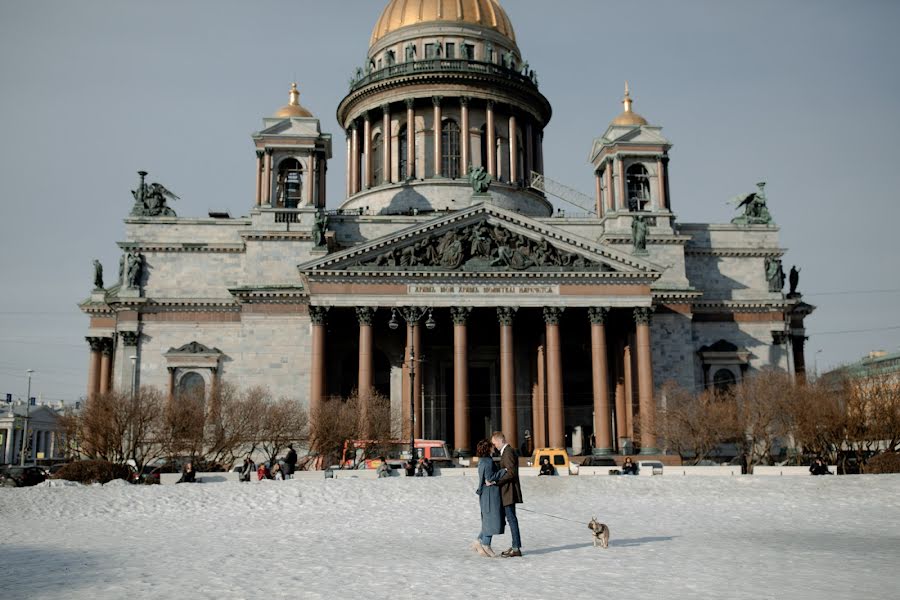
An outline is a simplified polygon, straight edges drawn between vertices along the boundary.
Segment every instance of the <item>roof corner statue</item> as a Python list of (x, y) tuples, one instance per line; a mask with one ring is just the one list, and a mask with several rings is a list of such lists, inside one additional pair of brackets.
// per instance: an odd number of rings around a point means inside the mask
[(103, 274), (103, 269), (102, 265), (99, 260), (93, 259), (94, 273), (94, 290), (99, 291), (104, 289)]
[(167, 198), (174, 200), (181, 199), (159, 183), (145, 184), (145, 178), (148, 172), (139, 170), (140, 182), (137, 190), (131, 190), (135, 201), (130, 215), (137, 217), (173, 217), (177, 216), (174, 210), (167, 205)]
[(757, 191), (747, 194), (740, 195), (731, 201), (739, 208), (743, 208), (744, 213), (732, 219), (732, 224), (743, 225), (770, 225), (775, 223), (767, 207), (767, 200), (765, 192), (766, 182), (759, 182), (757, 185)]

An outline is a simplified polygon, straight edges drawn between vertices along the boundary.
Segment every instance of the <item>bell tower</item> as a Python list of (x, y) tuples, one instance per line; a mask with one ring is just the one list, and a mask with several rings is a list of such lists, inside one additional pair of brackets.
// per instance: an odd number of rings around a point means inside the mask
[(594, 140), (590, 160), (595, 172), (596, 207), (598, 216), (612, 218), (643, 213), (655, 217), (657, 222), (671, 218), (671, 207), (668, 180), (668, 153), (672, 145), (661, 133), (662, 127), (650, 125), (644, 117), (633, 111), (630, 90), (626, 81), (623, 101), (623, 112), (611, 121), (603, 136)]
[(272, 116), (263, 119), (263, 129), (252, 136), (256, 153), (256, 209), (279, 209), (324, 208), (326, 201), (326, 184), (327, 162), (332, 156), (332, 142), (330, 134), (322, 133), (319, 120), (298, 102), (300, 94), (296, 83), (292, 83), (289, 95), (289, 103), (280, 109)]

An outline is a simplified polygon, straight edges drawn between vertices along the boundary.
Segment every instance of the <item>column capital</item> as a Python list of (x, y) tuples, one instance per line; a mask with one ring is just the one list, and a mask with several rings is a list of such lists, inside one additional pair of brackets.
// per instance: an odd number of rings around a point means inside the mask
[(451, 317), (455, 325), (465, 325), (470, 314), (473, 308), (469, 307), (460, 307), (451, 307)]
[(609, 313), (609, 309), (604, 307), (592, 307), (588, 309), (588, 315), (591, 323), (601, 325), (605, 324)]
[(543, 312), (543, 316), (544, 320), (547, 325), (558, 325), (560, 321), (564, 308), (560, 307), (544, 307)]
[(166, 368), (169, 374), (169, 375), (173, 375), (176, 372), (177, 368), (177, 367), (170, 366), (166, 367)]
[(405, 103), (408, 110), (410, 110), (414, 108), (415, 102), (415, 98), (407, 98), (406, 100), (405, 98)]
[(513, 323), (514, 317), (519, 307), (497, 307), (497, 315), (500, 326), (511, 326)]
[(352, 133), (351, 134), (357, 130), (358, 129), (358, 125), (356, 119), (355, 119), (353, 120), (352, 120), (348, 128), (348, 131)]
[(390, 103), (384, 103), (380, 105), (380, 109), (381, 109), (383, 113), (388, 114), (390, 113)]
[(325, 324), (327, 314), (331, 307), (321, 306), (310, 306), (309, 311), (310, 319), (313, 325), (321, 326)]
[(467, 96), (463, 96), (459, 97), (460, 106), (467, 107), (471, 101), (471, 97)]
[(264, 149), (264, 152), (269, 156), (270, 156), (274, 153), (274, 149), (268, 147)]
[(258, 159), (262, 159), (265, 153), (263, 150), (256, 150), (255, 152), (256, 156)]
[(651, 320), (651, 316), (654, 310), (653, 307), (638, 307), (633, 310), (633, 315), (636, 325), (649, 325)]
[(436, 107), (440, 107), (442, 102), (443, 98), (442, 96), (432, 96), (432, 101), (434, 106)]
[(105, 338), (100, 338), (102, 341), (102, 346), (101, 351), (104, 356), (112, 356), (114, 346), (113, 339), (104, 337)]
[(100, 337), (87, 337), (85, 338), (88, 343), (92, 352), (98, 352), (102, 351), (104, 344), (104, 338)]
[(371, 118), (369, 109), (362, 112), (362, 117), (365, 122), (370, 122)]
[(373, 323), (374, 315), (377, 309), (373, 307), (356, 307), (356, 312), (357, 318), (360, 325), (371, 326)]
[(137, 346), (140, 335), (140, 333), (136, 331), (120, 331), (118, 333), (122, 339), (123, 344), (128, 347), (133, 347)]

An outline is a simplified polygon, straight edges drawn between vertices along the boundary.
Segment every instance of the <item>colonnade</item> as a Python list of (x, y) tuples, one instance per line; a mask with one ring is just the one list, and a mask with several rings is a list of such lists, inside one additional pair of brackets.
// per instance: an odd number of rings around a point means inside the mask
[(301, 163), (303, 171), (303, 200), (299, 206), (325, 207), (327, 163), (324, 157), (314, 153), (299, 157), (292, 155), (275, 156), (275, 148), (267, 147), (256, 151), (256, 189), (255, 202), (257, 206), (268, 206), (275, 207), (277, 200), (277, 186), (276, 161), (280, 159), (294, 158)]
[(649, 163), (655, 163), (656, 179), (656, 210), (666, 210), (670, 209), (668, 181), (668, 169), (669, 157), (663, 154), (648, 156), (642, 155), (626, 156), (622, 154), (615, 154), (607, 157), (595, 172), (595, 195), (596, 211), (599, 217), (608, 212), (623, 210), (628, 210), (628, 199), (626, 195), (626, 186), (627, 174), (625, 168), (625, 158), (632, 158), (637, 162), (644, 164)]
[[(633, 308), (634, 332), (634, 348), (620, 336), (612, 353), (615, 390), (610, 394), (610, 370), (606, 326), (610, 308), (597, 307), (587, 310), (590, 330), (595, 447), (597, 453), (608, 454), (618, 448), (622, 450), (634, 431), (631, 412), (632, 385), (631, 352), (635, 352), (639, 406), (641, 454), (656, 454), (655, 406), (650, 341), (650, 308)], [(544, 343), (537, 348), (537, 371), (532, 402), (532, 430), (534, 447), (565, 447), (564, 359), (560, 331), (560, 321), (564, 308), (546, 306), (543, 310)], [(453, 448), (462, 455), (472, 450), (469, 428), (468, 321), (473, 309), (469, 307), (452, 307), (450, 311), (453, 324)], [(515, 385), (514, 338), (515, 307), (497, 307), (496, 311), (498, 327), (500, 376), (500, 425), (510, 443), (519, 447)], [(421, 369), (409, 370), (410, 357), (421, 357), (421, 308), (410, 307), (397, 310), (407, 323), (402, 376), (402, 417), (405, 429), (403, 436), (409, 435), (410, 405), (414, 411), (414, 437), (422, 438), (423, 408), (421, 393)], [(312, 330), (310, 410), (313, 416), (325, 400), (326, 324), (327, 307), (310, 306)], [(373, 387), (373, 318), (377, 309), (373, 307), (358, 307), (356, 311), (359, 327), (358, 387), (364, 413), (369, 410), (367, 399)], [(617, 444), (613, 440), (613, 407), (611, 399), (615, 401)], [(410, 389), (414, 395), (410, 403)]]
[[(43, 453), (43, 460), (48, 460), (58, 457), (58, 449), (56, 441), (57, 432), (48, 430), (34, 430), (29, 422), (28, 432), (30, 440), (26, 457), (26, 463), (32, 463), (36, 461), (39, 453)], [(0, 464), (14, 464), (20, 461), (22, 442), (22, 430), (12, 427), (3, 429), (3, 438), (4, 444), (0, 458)]]
[[(498, 181), (518, 182), (527, 180), (532, 170), (543, 174), (543, 130), (533, 119), (512, 105), (500, 105), (491, 100), (479, 100), (465, 96), (450, 99), (433, 95), (430, 109), (414, 99), (406, 99), (402, 108), (389, 103), (364, 113), (347, 126), (347, 156), (346, 193), (348, 197), (380, 184), (398, 183), (406, 180), (448, 177), (453, 174), (445, 172), (442, 128), (448, 113), (448, 109), (452, 109), (454, 121), (458, 113), (459, 134), (459, 177), (464, 177), (468, 171), (469, 165), (482, 166)], [(416, 118), (430, 116), (432, 120), (432, 148), (424, 147), (422, 155), (430, 151), (433, 167), (427, 171), (417, 152)], [(405, 171), (400, 164), (400, 156), (394, 156), (393, 127), (394, 122), (399, 122), (398, 132), (406, 124), (406, 152)], [(481, 128), (472, 129), (473, 110), (485, 125), (484, 132), (487, 138), (482, 144), (487, 154), (479, 161), (473, 160), (475, 143), (482, 137)], [(503, 162), (498, 154), (498, 120), (507, 121), (508, 160)], [(374, 157), (376, 145), (380, 151), (381, 182), (376, 182)], [(380, 141), (374, 139), (375, 125), (379, 120), (379, 111), (381, 124)], [(401, 139), (396, 147), (399, 153)], [(424, 137), (420, 143), (426, 144)]]
[(90, 358), (89, 363), (87, 397), (91, 398), (99, 394), (108, 393), (112, 388), (112, 383), (114, 340), (110, 337), (85, 337), (90, 347)]

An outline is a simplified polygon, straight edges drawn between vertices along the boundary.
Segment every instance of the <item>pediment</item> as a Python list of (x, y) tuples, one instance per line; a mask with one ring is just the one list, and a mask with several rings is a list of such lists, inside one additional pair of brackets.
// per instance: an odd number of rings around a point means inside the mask
[(176, 349), (172, 346), (166, 354), (167, 356), (176, 355), (216, 354), (222, 354), (221, 350), (215, 347), (211, 348), (203, 344), (196, 341), (192, 341)]
[(537, 220), (490, 205), (482, 203), (391, 234), (362, 245), (300, 265), (299, 269), (303, 274), (397, 272), (415, 274), (429, 274), (446, 272), (546, 274), (565, 273), (588, 275), (630, 274), (658, 278), (663, 267), (573, 235)]
[(263, 130), (257, 133), (254, 137), (269, 136), (285, 136), (304, 137), (304, 136), (316, 138), (320, 135), (319, 121), (316, 119), (289, 118), (272, 122), (267, 119), (266, 126)]

